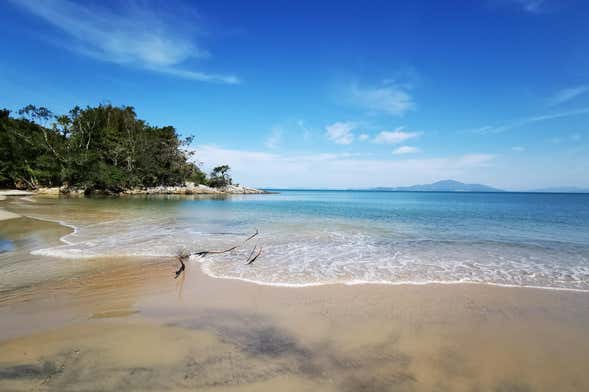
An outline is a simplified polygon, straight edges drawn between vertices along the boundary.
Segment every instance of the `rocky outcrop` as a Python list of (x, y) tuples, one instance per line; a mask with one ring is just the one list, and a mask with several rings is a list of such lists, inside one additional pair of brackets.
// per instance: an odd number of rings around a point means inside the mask
[(270, 192), (253, 188), (239, 185), (230, 185), (221, 189), (222, 193), (235, 194), (269, 194), (274, 192)]
[(36, 194), (45, 195), (58, 195), (61, 193), (65, 193), (61, 191), (64, 188), (56, 187), (50, 187), (48, 188), (40, 188), (35, 191)]
[[(134, 188), (125, 190), (121, 192), (113, 192), (97, 191), (92, 193), (111, 195), (166, 195), (209, 195), (254, 194), (266, 194), (273, 193), (241, 185), (231, 185), (221, 188), (215, 188), (200, 184), (198, 185), (189, 182), (182, 186), (162, 186), (143, 188)], [(0, 191), (0, 195), (11, 196), (43, 195), (48, 196), (57, 196), (62, 194), (72, 196), (82, 196), (88, 193), (85, 189), (62, 186), (63, 187), (40, 188), (32, 192), (14, 190)]]
[(38, 188), (31, 194), (47, 196), (57, 196), (62, 195), (78, 196), (82, 196), (86, 193), (84, 188), (76, 188), (65, 186), (60, 187), (44, 187)]
[[(262, 190), (240, 185), (231, 185), (221, 188), (214, 188), (201, 184), (197, 185), (189, 182), (182, 186), (160, 186), (145, 188), (133, 188), (118, 192), (114, 192), (96, 191), (91, 193), (114, 195), (251, 195), (271, 193)], [(35, 192), (11, 191), (18, 192), (18, 195), (29, 195), (33, 194), (42, 195), (59, 195), (82, 196), (89, 192), (82, 188), (72, 188), (64, 186), (60, 188), (38, 188)]]
[(134, 188), (123, 191), (122, 194), (130, 195), (167, 194), (185, 195), (198, 194), (221, 194), (222, 192), (217, 189), (202, 185), (187, 184), (186, 186), (162, 186), (142, 188)]
[(181, 195), (204, 194), (264, 194), (270, 193), (265, 191), (238, 185), (231, 185), (221, 188), (213, 188), (202, 184), (196, 185), (188, 183), (184, 186), (163, 186), (147, 188), (136, 188), (124, 191), (123, 194), (137, 195), (138, 194), (177, 194)]

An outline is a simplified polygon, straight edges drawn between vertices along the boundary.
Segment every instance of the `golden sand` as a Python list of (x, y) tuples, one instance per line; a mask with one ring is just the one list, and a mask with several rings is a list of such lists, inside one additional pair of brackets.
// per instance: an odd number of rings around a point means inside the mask
[(328, 286), (309, 288), (278, 288), (210, 278), (201, 273), (197, 265), (190, 265), (184, 278), (173, 280), (174, 260), (163, 260), (104, 264), (101, 269), (72, 280), (47, 283), (29, 291), (25, 301), (13, 300), (0, 306), (0, 390), (207, 390), (435, 391), (589, 391), (589, 340), (585, 337), (589, 326), (589, 294), (473, 285), (381, 286)]

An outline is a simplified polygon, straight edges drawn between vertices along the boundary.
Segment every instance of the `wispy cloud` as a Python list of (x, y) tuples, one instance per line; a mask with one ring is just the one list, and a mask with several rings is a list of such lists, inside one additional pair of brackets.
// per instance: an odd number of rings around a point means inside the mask
[(329, 140), (337, 144), (349, 145), (353, 142), (355, 137), (352, 131), (356, 127), (355, 123), (351, 122), (337, 122), (330, 125), (326, 126), (326, 135)]
[(573, 133), (573, 134), (561, 136), (555, 136), (548, 139), (551, 143), (557, 144), (565, 142), (579, 142), (582, 138), (581, 134), (577, 133)]
[(512, 147), (512, 150), (516, 152), (521, 152), (525, 151), (525, 148), (521, 146), (516, 146)]
[(374, 137), (373, 142), (383, 144), (396, 144), (404, 142), (404, 141), (418, 137), (423, 133), (419, 132), (406, 132), (402, 126), (393, 131), (382, 131)]
[(439, 179), (452, 178), (464, 181), (481, 180), (481, 169), (492, 166), (496, 156), (488, 154), (473, 154), (425, 159), (373, 159), (359, 155), (346, 153), (342, 154), (325, 153), (313, 154), (280, 154), (264, 152), (229, 149), (210, 145), (203, 145), (196, 149), (196, 156), (208, 168), (221, 164), (227, 164), (231, 166), (234, 177), (243, 183), (254, 186), (291, 187), (365, 187), (403, 185), (432, 182)]
[(563, 89), (559, 91), (553, 96), (548, 100), (549, 106), (554, 106), (565, 103), (574, 99), (579, 96), (589, 92), (589, 85), (581, 85)]
[(365, 141), (369, 139), (371, 137), (367, 134), (363, 133), (358, 136), (358, 140), (361, 141)]
[(413, 146), (401, 146), (391, 152), (395, 155), (400, 155), (411, 154), (420, 152), (422, 151), (418, 148)]
[(348, 103), (369, 111), (371, 113), (377, 113), (395, 116), (401, 116), (410, 111), (415, 109), (415, 104), (412, 97), (409, 93), (408, 88), (389, 83), (381, 86), (363, 86), (356, 83), (351, 83), (343, 92), (344, 100)]
[(279, 147), (282, 142), (283, 136), (283, 132), (282, 128), (276, 126), (272, 128), (271, 132), (267, 139), (265, 140), (264, 144), (267, 148), (274, 149), (278, 147)]
[(463, 132), (482, 134), (494, 134), (506, 132), (527, 125), (545, 121), (582, 115), (589, 114), (589, 107), (585, 107), (567, 111), (557, 112), (555, 113), (532, 116), (516, 120), (501, 125), (491, 126), (490, 125), (468, 130)]
[(298, 120), (297, 123), (298, 128), (302, 131), (302, 134), (303, 140), (307, 141), (311, 139), (312, 135), (312, 131), (306, 126), (304, 121), (302, 120)]
[(116, 9), (86, 2), (77, 3), (66, 0), (37, 1), (29, 0), (11, 0), (20, 8), (40, 18), (64, 34), (61, 38), (53, 40), (71, 51), (103, 61), (137, 67), (186, 79), (209, 82), (236, 84), (239, 80), (237, 76), (202, 72), (189, 69), (184, 65), (188, 60), (209, 58), (210, 54), (195, 43), (194, 37), (195, 33), (194, 25), (198, 23), (197, 15), (193, 10), (186, 8), (175, 14), (171, 14), (163, 9), (151, 9), (143, 3), (125, 2), (116, 2)]
[(539, 13), (545, 10), (546, 5), (547, 1), (545, 0), (489, 0), (493, 3), (497, 3), (501, 4), (502, 3), (508, 5), (514, 5), (524, 11), (532, 14)]
[(518, 3), (525, 9), (523, 10), (533, 13), (541, 12), (545, 4), (545, 0), (514, 0)]

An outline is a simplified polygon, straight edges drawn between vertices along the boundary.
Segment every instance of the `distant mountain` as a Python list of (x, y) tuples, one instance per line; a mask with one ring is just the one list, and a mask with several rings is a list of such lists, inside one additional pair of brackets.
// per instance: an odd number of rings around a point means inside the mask
[(528, 192), (547, 193), (589, 193), (589, 189), (585, 188), (573, 187), (568, 187), (565, 186), (561, 187), (554, 187), (531, 190)]
[(504, 192), (503, 190), (480, 184), (467, 184), (452, 180), (444, 180), (429, 184), (417, 185), (402, 187), (382, 187), (374, 188), (374, 190), (396, 191), (401, 192), (475, 192)]

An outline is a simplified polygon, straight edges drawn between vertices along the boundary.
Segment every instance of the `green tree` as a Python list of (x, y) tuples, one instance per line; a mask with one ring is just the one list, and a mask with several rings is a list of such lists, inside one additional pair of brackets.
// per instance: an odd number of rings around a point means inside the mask
[(208, 182), (206, 176), (192, 160), (194, 152), (190, 148), (193, 137), (181, 139), (173, 126), (155, 127), (138, 118), (132, 106), (115, 107), (110, 104), (84, 108), (74, 107), (68, 114), (55, 116), (46, 108), (29, 105), (18, 111), (20, 118), (12, 118), (8, 110), (0, 110), (0, 186), (35, 188), (39, 186), (53, 186), (64, 185), (83, 188), (89, 191), (102, 190), (117, 192), (131, 187), (163, 185), (183, 185), (187, 181), (202, 183)]
[(214, 168), (213, 169), (210, 175), (209, 182), (210, 186), (218, 188), (227, 186), (232, 184), (232, 179), (229, 173), (231, 168), (227, 165), (222, 165)]

